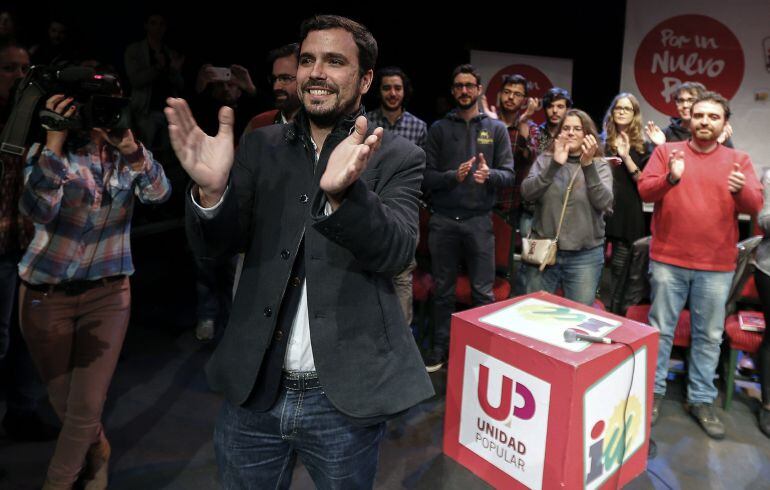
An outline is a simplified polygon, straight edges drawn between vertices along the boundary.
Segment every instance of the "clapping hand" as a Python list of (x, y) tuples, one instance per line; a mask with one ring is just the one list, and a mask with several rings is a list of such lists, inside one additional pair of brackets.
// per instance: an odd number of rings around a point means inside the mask
[(366, 136), (368, 124), (366, 117), (360, 116), (356, 119), (354, 130), (349, 136), (339, 143), (330, 156), (325, 170), (320, 181), (320, 187), (326, 194), (334, 211), (341, 203), (347, 188), (357, 180), (367, 167), (369, 160), (375, 151), (379, 148), (384, 130), (380, 127), (376, 128), (371, 135)]

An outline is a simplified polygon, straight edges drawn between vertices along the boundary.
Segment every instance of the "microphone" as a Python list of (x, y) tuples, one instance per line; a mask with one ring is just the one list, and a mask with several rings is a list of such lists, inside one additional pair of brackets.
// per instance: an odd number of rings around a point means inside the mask
[(610, 344), (614, 342), (608, 338), (599, 337), (577, 333), (574, 329), (568, 329), (564, 331), (564, 340), (569, 343), (575, 342), (579, 340), (594, 343)]

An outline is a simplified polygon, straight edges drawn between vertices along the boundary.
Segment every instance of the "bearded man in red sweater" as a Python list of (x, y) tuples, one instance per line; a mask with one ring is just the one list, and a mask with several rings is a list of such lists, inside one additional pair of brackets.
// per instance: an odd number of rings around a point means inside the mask
[(692, 338), (689, 356), (687, 406), (690, 413), (710, 437), (720, 439), (725, 436), (724, 426), (713, 409), (717, 393), (713, 380), (719, 358), (725, 315), (725, 306), (736, 265), (738, 232), (737, 213), (756, 214), (762, 207), (762, 190), (749, 157), (746, 153), (721, 145), (717, 140), (730, 116), (728, 100), (715, 92), (705, 92), (692, 104), (690, 125), (691, 137), (688, 141), (666, 143), (657, 147), (638, 181), (639, 192), (644, 202), (654, 202), (650, 251), (652, 300), (649, 322), (660, 331), (652, 420), (655, 424), (666, 389), (666, 380), (675, 327), (680, 314), (689, 296), (690, 304)]

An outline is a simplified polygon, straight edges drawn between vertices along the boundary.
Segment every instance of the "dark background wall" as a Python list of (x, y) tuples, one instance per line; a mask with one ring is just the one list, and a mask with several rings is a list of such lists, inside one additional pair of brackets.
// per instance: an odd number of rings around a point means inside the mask
[[(71, 3), (64, 7), (62, 3), (28, 2), (11, 5), (20, 20), (22, 41), (31, 45), (44, 36), (48, 19), (53, 13), (67, 18), (80, 45), (94, 57), (122, 68), (122, 53), (127, 44), (143, 37), (143, 20), (147, 13), (157, 11), (165, 15), (169, 23), (168, 41), (173, 47), (186, 55), (185, 69), (191, 86), (199, 64), (206, 62), (222, 65), (238, 63), (249, 67), (256, 84), (264, 89), (262, 102), (266, 109), (269, 103), (265, 57), (268, 50), (296, 39), (301, 20), (316, 13), (333, 13), (348, 16), (364, 24), (373, 32), (380, 46), (379, 66), (400, 65), (413, 77), (415, 92), (410, 110), (430, 122), (441, 116), (435, 109), (436, 98), (448, 95), (449, 77), (455, 65), (469, 61), (469, 51), (474, 49), (574, 59), (573, 94), (576, 105), (586, 110), (599, 122), (619, 86), (625, 12), (625, 1), (587, 3), (577, 2), (509, 2), (502, 7), (467, 1), (457, 6), (430, 6), (430, 13), (422, 13), (430, 4), (387, 2), (330, 3), (319, 7), (300, 2), (277, 2), (268, 6), (263, 2), (238, 3), (218, 1), (180, 5), (161, 2), (137, 2)], [(369, 99), (369, 108), (377, 104)], [(419, 7), (420, 13), (409, 13)]]

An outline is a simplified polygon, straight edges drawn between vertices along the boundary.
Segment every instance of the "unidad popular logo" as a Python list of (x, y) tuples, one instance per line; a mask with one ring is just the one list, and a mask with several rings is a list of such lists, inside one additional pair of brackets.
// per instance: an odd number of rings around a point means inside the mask
[[(535, 399), (531, 391), (523, 384), (515, 381), (503, 374), (499, 396), (499, 404), (495, 407), (490, 401), (489, 382), (490, 370), (486, 365), (480, 363), (477, 394), (479, 403), (484, 413), (492, 419), (510, 428), (514, 419), (529, 420), (534, 417), (536, 409)], [(503, 429), (497, 427), (490, 422), (478, 416), (476, 439), (484, 448), (488, 449), (498, 457), (522, 470), (524, 469), (524, 461), (518, 457), (526, 454), (526, 444), (514, 437)], [(518, 395), (522, 401), (519, 405), (514, 403), (514, 393)]]
[(586, 472), (585, 486), (590, 485), (603, 477), (609, 477), (629, 456), (629, 448), (633, 446), (633, 443), (643, 429), (644, 414), (643, 405), (636, 396), (631, 396), (626, 404), (625, 400), (621, 401), (613, 410), (608, 420), (598, 420), (593, 426), (590, 433), (591, 439), (588, 454), (589, 465)]

